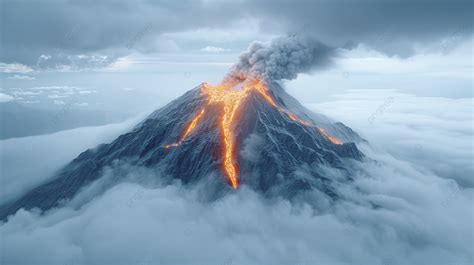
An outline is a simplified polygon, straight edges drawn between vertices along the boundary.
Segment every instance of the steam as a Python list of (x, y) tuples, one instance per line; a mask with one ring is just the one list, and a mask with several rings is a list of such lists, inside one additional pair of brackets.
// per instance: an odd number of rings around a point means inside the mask
[(331, 60), (335, 53), (335, 49), (324, 44), (309, 38), (297, 35), (291, 35), (277, 38), (270, 43), (253, 42), (248, 48), (248, 50), (242, 53), (239, 58), (239, 62), (233, 66), (230, 76), (260, 76), (272, 80), (278, 80), (285, 79), (290, 80), (296, 78), (298, 74), (324, 67), (330, 64)]

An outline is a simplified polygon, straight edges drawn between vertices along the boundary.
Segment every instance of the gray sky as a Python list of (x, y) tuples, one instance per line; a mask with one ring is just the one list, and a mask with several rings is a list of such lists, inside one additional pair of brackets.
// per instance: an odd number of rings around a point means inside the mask
[(2, 0), (2, 51), (0, 61), (4, 63), (18, 63), (33, 67), (51, 67), (62, 64), (71, 65), (79, 68), (103, 66), (132, 53), (148, 54), (158, 52), (164, 53), (205, 51), (214, 52), (233, 50), (241, 51), (254, 39), (267, 39), (273, 35), (283, 35), (289, 33), (299, 33), (312, 36), (322, 42), (335, 47), (349, 47), (360, 43), (390, 55), (411, 56), (417, 53), (417, 45), (426, 48), (446, 37), (450, 47), (437, 47), (451, 50), (458, 43), (472, 35), (472, 1), (462, 0), (370, 1), (337, 0), (333, 1), (191, 1), (73, 1), (50, 0), (40, 1), (21, 1)]
[(39, 96), (27, 92), (33, 88), (52, 86), (80, 87), (91, 92), (79, 103), (90, 108), (120, 108), (128, 102), (131, 109), (152, 108), (173, 98), (204, 81), (218, 82), (231, 66), (238, 61), (238, 56), (255, 40), (266, 42), (278, 37), (293, 34), (311, 38), (334, 49), (342, 49), (331, 66), (308, 75), (301, 75), (295, 80), (287, 83), (287, 87), (293, 95), (306, 102), (319, 101), (335, 93), (357, 88), (385, 88), (405, 90), (414, 94), (454, 97), (472, 97), (472, 36), (472, 1), (457, 0), (373, 1), (369, 0), (301, 1), (187, 1), (63, 1), (59, 0), (31, 1), (2, 0), (0, 7), (1, 17), (0, 76), (2, 80), (0, 101), (15, 101), (27, 104), (60, 105), (66, 101), (45, 90)]

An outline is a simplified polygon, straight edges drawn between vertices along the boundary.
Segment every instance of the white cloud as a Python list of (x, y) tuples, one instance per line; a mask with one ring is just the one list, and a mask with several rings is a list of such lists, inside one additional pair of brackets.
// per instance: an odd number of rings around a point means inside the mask
[(40, 103), (40, 101), (36, 100), (24, 100), (20, 101), (21, 103), (28, 104), (33, 104)]
[(35, 96), (41, 94), (41, 91), (37, 92), (29, 91), (15, 91), (11, 93), (15, 95), (16, 96)]
[[(58, 99), (70, 97), (71, 95), (78, 94), (92, 94), (98, 92), (95, 90), (91, 90), (86, 88), (71, 86), (64, 85), (60, 86), (59, 85), (55, 86), (41, 86), (22, 88), (8, 88), (13, 92), (11, 92), (15, 97), (19, 98), (22, 96), (26, 96), (31, 97), (35, 96), (44, 95), (51, 99)], [(53, 104), (61, 105), (65, 103), (61, 100), (56, 100)]]
[(97, 93), (97, 91), (93, 90), (81, 90), (77, 92), (80, 94), (88, 94)]
[(61, 98), (69, 97), (69, 95), (65, 95), (51, 94), (53, 95), (48, 95), (48, 98), (52, 99), (56, 99)]
[(351, 127), (361, 132), (373, 144), (379, 146), (399, 159), (407, 160), (414, 164), (446, 178), (452, 178), (464, 185), (474, 186), (474, 166), (472, 162), (474, 155), (472, 136), (474, 132), (474, 127), (472, 121), (472, 98), (464, 98), (454, 99), (438, 97), (419, 97), (408, 94), (403, 94), (393, 90), (353, 90), (345, 94), (334, 96), (334, 101), (309, 105), (314, 111), (324, 113), (346, 123)]
[(11, 96), (0, 92), (0, 102), (8, 102), (14, 100), (14, 97)]
[(263, 139), (257, 134), (252, 134), (243, 142), (243, 147), (240, 153), (242, 157), (246, 160), (251, 161), (256, 161), (260, 158), (261, 148), (263, 144)]
[(62, 72), (79, 71), (87, 69), (93, 69), (107, 66), (114, 62), (117, 58), (101, 54), (86, 55), (82, 54), (76, 55), (67, 55), (58, 53), (53, 55), (46, 55), (44, 54), (38, 57), (36, 65), (37, 68), (43, 70), (50, 70)]
[[(470, 234), (465, 232), (470, 226), (470, 214), (465, 210), (470, 204), (471, 191), (458, 191), (448, 208), (442, 205), (442, 194), (451, 192), (443, 181), (436, 177), (424, 175), (405, 164), (395, 161), (396, 168), (372, 164), (368, 169), (375, 173), (383, 173), (375, 178), (361, 178), (354, 184), (369, 195), (346, 192), (346, 196), (353, 198), (338, 202), (329, 212), (319, 213), (307, 205), (293, 206), (284, 200), (266, 201), (245, 187), (215, 203), (201, 202), (198, 197), (199, 191), (188, 190), (178, 185), (154, 188), (147, 188), (129, 183), (123, 183), (111, 189), (79, 210), (67, 207), (52, 212), (42, 218), (31, 212), (21, 211), (0, 228), (3, 240), (9, 243), (4, 246), (4, 260), (8, 263), (28, 264), (33, 260), (51, 264), (137, 264), (144, 263), (185, 264), (198, 262), (208, 264), (224, 264), (230, 260), (232, 264), (444, 264), (452, 262), (459, 264), (468, 264), (470, 252)], [(142, 178), (146, 171), (132, 168), (128, 174), (138, 173)], [(358, 201), (367, 201), (382, 207), (376, 208)], [(149, 242), (145, 246), (139, 242)], [(154, 178), (160, 177), (151, 173)]]
[(81, 103), (76, 103), (73, 105), (80, 107), (86, 107), (90, 105), (86, 102), (79, 102)]
[(230, 49), (221, 48), (221, 47), (210, 46), (206, 46), (206, 47), (201, 49), (201, 51), (212, 53), (218, 53), (230, 51)]
[(19, 64), (13, 64), (1, 63), (0, 61), (0, 72), (7, 73), (28, 73), (33, 71), (33, 69), (25, 65)]
[(8, 76), (8, 79), (17, 80), (33, 80), (36, 78), (31, 76), (26, 75), (22, 75), (14, 74), (16, 75)]
[(28, 88), (26, 89), (39, 90), (80, 90), (83, 88), (78, 87), (63, 85), (65, 86), (41, 86)]
[[(2, 167), (2, 189), (0, 189), (1, 200), (0, 204), (20, 193), (47, 179), (53, 172), (70, 161), (81, 152), (94, 147), (99, 144), (110, 141), (122, 133), (128, 130), (144, 117), (141, 115), (137, 117), (118, 124), (114, 124), (92, 127), (86, 127), (57, 132), (52, 134), (9, 139), (0, 141), (0, 159)], [(51, 124), (54, 124), (55, 118), (51, 116)], [(43, 155), (47, 149), (48, 155)], [(62, 112), (58, 110), (58, 115)]]
[(52, 102), (56, 105), (65, 105), (65, 102), (61, 100), (55, 100)]

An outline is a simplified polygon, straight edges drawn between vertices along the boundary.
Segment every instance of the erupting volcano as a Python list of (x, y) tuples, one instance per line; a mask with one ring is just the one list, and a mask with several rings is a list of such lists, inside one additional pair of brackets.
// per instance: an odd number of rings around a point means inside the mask
[[(269, 93), (267, 88), (261, 79), (230, 78), (218, 86), (213, 86), (205, 82), (201, 88), (202, 95), (206, 96), (208, 100), (207, 104), (194, 116), (185, 129), (178, 142), (165, 145), (166, 149), (179, 146), (189, 135), (195, 128), (205, 114), (207, 106), (211, 104), (222, 104), (222, 112), (220, 126), (222, 131), (223, 151), (223, 167), (231, 187), (235, 189), (238, 187), (238, 167), (235, 161), (235, 136), (233, 132), (235, 125), (234, 121), (242, 104), (243, 101), (247, 99), (251, 92), (255, 91), (272, 106), (288, 116), (292, 120), (306, 126), (312, 126), (309, 122), (302, 120), (292, 113), (277, 105)], [(317, 126), (313, 126), (322, 133), (328, 140), (334, 144), (342, 144), (339, 140), (331, 136), (323, 129)]]
[[(128, 167), (145, 167), (153, 170), (162, 181), (178, 180), (187, 185), (205, 182), (208, 196), (212, 199), (226, 194), (225, 185), (235, 189), (240, 185), (245, 185), (267, 196), (281, 196), (290, 198), (316, 188), (334, 200), (338, 197), (334, 186), (341, 179), (332, 179), (324, 174), (324, 167), (336, 168), (349, 181), (352, 177), (350, 160), (361, 160), (363, 156), (354, 143), (363, 140), (349, 128), (322, 115), (311, 113), (283, 90), (278, 83), (264, 79), (227, 77), (221, 84), (215, 86), (204, 83), (150, 115), (130, 132), (122, 135), (112, 142), (84, 152), (58, 172), (50, 181), (35, 188), (21, 197), (0, 207), (0, 215), (2, 219), (21, 208), (46, 210), (70, 199), (94, 182), (101, 181), (106, 168), (115, 168), (117, 164), (126, 163)], [(115, 181), (111, 185), (121, 180), (118, 176)]]
[[(326, 196), (327, 201), (339, 199), (337, 188), (350, 182), (353, 177), (353, 165), (355, 160), (361, 160), (365, 157), (354, 144), (363, 140), (353, 131), (340, 122), (334, 122), (325, 116), (311, 112), (285, 91), (277, 80), (294, 78), (298, 73), (327, 63), (325, 55), (331, 54), (331, 49), (319, 43), (291, 37), (277, 40), (270, 45), (252, 44), (247, 52), (242, 54), (239, 61), (220, 85), (204, 83), (152, 113), (129, 132), (122, 135), (110, 143), (87, 150), (61, 169), (45, 183), (36, 187), (17, 198), (0, 206), (0, 219), (4, 219), (21, 208), (47, 210), (67, 202), (83, 191), (99, 193), (122, 181), (135, 181), (145, 185), (152, 183), (173, 183), (178, 181), (184, 185), (203, 188), (206, 199), (214, 200), (244, 185), (267, 197), (282, 197), (290, 199), (315, 191)], [(130, 178), (126, 172), (141, 172), (145, 170), (150, 173)], [(330, 167), (332, 172), (338, 172), (336, 177), (327, 173)]]

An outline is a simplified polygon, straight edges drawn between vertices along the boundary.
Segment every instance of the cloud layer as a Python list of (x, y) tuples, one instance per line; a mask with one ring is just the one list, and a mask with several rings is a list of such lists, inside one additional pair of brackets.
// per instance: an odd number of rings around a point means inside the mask
[[(135, 52), (146, 53), (185, 50), (197, 50), (207, 46), (211, 46), (236, 49), (233, 43), (247, 41), (249, 28), (257, 28), (256, 35), (261, 37), (265, 34), (281, 35), (296, 33), (314, 38), (334, 47), (347, 47), (361, 43), (391, 55), (410, 56), (422, 48), (435, 46), (438, 50), (449, 51), (465, 38), (472, 37), (472, 1), (467, 0), (399, 1), (390, 0), (357, 2), (344, 0), (326, 1), (189, 1), (170, 2), (166, 1), (98, 1), (70, 1), (28, 3), (20, 1), (6, 1), (3, 5), (2, 25), (3, 29), (1, 63), (27, 65), (23, 68), (47, 69), (52, 68), (69, 69), (99, 67), (109, 64), (118, 58)], [(204, 30), (208, 32), (224, 32), (231, 36), (244, 36), (236, 41), (230, 37), (223, 41), (217, 34), (198, 34)], [(241, 23), (249, 23), (243, 29)], [(183, 38), (175, 38), (179, 34)]]
[[(441, 0), (427, 1), (423, 0), (409, 1), (400, 1), (390, 0), (374, 1), (370, 0), (360, 1), (337, 0), (333, 1), (279, 1), (275, 4), (263, 0), (255, 2), (253, 10), (255, 14), (264, 17), (263, 22), (266, 29), (284, 28), (291, 32), (296, 32), (315, 37), (330, 45), (337, 47), (362, 43), (390, 55), (409, 56), (415, 53), (418, 46), (428, 46), (437, 42), (442, 46), (452, 48), (461, 40), (472, 35), (472, 14), (473, 2), (466, 0), (457, 0), (453, 1)], [(276, 27), (274, 21), (278, 21)]]
[[(474, 167), (471, 162), (474, 157), (472, 137), (474, 130), (472, 123), (472, 98), (464, 98), (454, 99), (438, 97), (418, 97), (408, 94), (400, 93), (395, 90), (354, 90), (345, 94), (334, 96), (334, 101), (313, 105), (313, 110), (324, 112), (337, 120), (341, 120), (362, 133), (372, 143), (387, 151), (397, 158), (406, 160), (435, 174), (442, 177), (455, 180), (460, 186), (474, 188)], [(352, 118), (348, 118), (347, 113), (351, 113)]]
[[(340, 188), (339, 192), (344, 198), (330, 208), (316, 209), (304, 203), (292, 205), (284, 200), (267, 201), (245, 187), (214, 203), (200, 201), (201, 187), (190, 189), (177, 184), (168, 186), (152, 185), (141, 186), (133, 183), (137, 179), (147, 175), (156, 181), (160, 176), (145, 169), (135, 168), (105, 171), (104, 179), (126, 175), (127, 182), (117, 185), (80, 208), (77, 202), (97, 192), (100, 182), (86, 190), (67, 206), (40, 217), (36, 212), (21, 211), (0, 227), (2, 254), (2, 263), (89, 264), (176, 264), (191, 263), (220, 264), (442, 264), (472, 264), (472, 187), (460, 181), (467, 178), (464, 171), (446, 175), (432, 166), (439, 162), (428, 155), (423, 163), (413, 155), (418, 139), (427, 139), (419, 142), (428, 153), (441, 148), (445, 157), (444, 164), (447, 169), (459, 168), (458, 159), (472, 157), (472, 153), (458, 153), (458, 148), (442, 148), (447, 145), (460, 146), (464, 144), (471, 129), (461, 117), (469, 110), (469, 104), (461, 104), (455, 100), (422, 98), (394, 93), (388, 95), (394, 98), (384, 105), (386, 95), (376, 91), (354, 91), (359, 97), (352, 95), (338, 96), (335, 101), (316, 105), (337, 117), (348, 110), (355, 115), (344, 115), (344, 121), (358, 129), (370, 142), (371, 146), (361, 146), (366, 154), (378, 162), (364, 162), (351, 188)], [(444, 101), (444, 112), (416, 106), (428, 106)], [(421, 125), (413, 130), (415, 115)], [(253, 155), (254, 151), (247, 148), (245, 152)], [(250, 139), (247, 144), (259, 141)], [(359, 125), (371, 123), (366, 128)], [(459, 121), (450, 122), (457, 116)]]
[[(55, 171), (72, 160), (80, 153), (99, 144), (110, 141), (122, 133), (127, 131), (139, 121), (144, 115), (128, 120), (123, 123), (92, 127), (85, 127), (53, 133), (54, 134), (26, 137), (9, 139), (0, 141), (0, 156), (2, 188), (0, 191), (0, 205), (16, 197), (48, 179)], [(45, 150), (48, 150), (48, 156), (44, 155)], [(51, 117), (51, 123), (54, 123), (54, 117)]]

